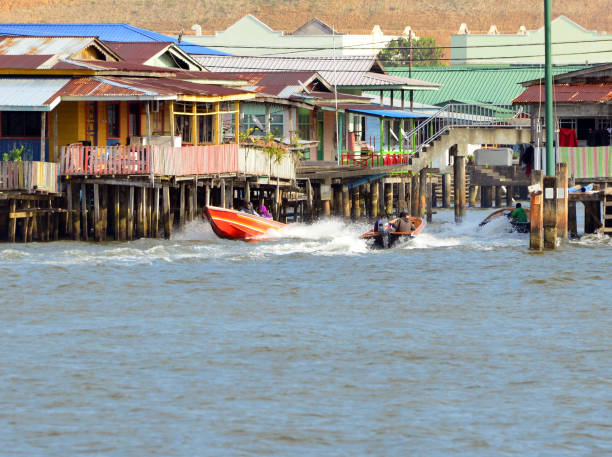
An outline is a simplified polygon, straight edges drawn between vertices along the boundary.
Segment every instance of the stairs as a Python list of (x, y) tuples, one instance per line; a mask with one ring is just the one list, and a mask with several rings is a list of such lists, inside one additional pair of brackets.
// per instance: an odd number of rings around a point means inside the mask
[(601, 229), (602, 232), (607, 235), (612, 236), (612, 183), (606, 182), (603, 186), (603, 225)]

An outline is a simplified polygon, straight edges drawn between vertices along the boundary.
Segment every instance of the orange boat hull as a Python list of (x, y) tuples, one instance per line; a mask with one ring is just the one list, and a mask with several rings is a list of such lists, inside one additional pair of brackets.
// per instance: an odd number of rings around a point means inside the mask
[(271, 230), (278, 230), (286, 225), (282, 223), (255, 215), (224, 208), (210, 206), (205, 208), (205, 213), (215, 234), (221, 238), (228, 239), (251, 241), (259, 241), (263, 235)]

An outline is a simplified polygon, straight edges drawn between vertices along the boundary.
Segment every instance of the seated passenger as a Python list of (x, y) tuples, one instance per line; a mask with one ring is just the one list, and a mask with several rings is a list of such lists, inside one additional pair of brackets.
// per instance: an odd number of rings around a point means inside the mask
[(250, 214), (257, 215), (259, 215), (255, 209), (254, 209), (253, 205), (249, 200), (248, 202), (245, 200), (242, 207), (240, 211), (243, 212)]
[(510, 215), (511, 219), (515, 222), (527, 222), (528, 220), (526, 212), (522, 207), (521, 203), (517, 203), (515, 208)]
[(396, 232), (410, 232), (417, 229), (412, 221), (410, 220), (405, 211), (401, 211), (399, 216), (400, 217), (391, 222), (395, 233)]
[(265, 203), (264, 199), (261, 199), (259, 208), (258, 209), (260, 215), (265, 218), (272, 219), (272, 216), (265, 205)]

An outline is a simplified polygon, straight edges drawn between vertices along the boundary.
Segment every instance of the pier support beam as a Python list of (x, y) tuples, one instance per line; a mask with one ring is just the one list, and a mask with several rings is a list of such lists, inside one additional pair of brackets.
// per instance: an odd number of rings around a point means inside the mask
[(541, 170), (532, 170), (531, 177), (532, 186), (539, 186), (541, 190), (531, 193), (530, 226), (530, 249), (536, 251), (542, 251), (543, 247), (543, 174)]
[(557, 232), (559, 237), (564, 238), (568, 238), (569, 229), (568, 228), (568, 169), (566, 163), (556, 163), (557, 194)]
[(454, 181), (455, 187), (454, 191), (455, 199), (454, 205), (455, 217), (455, 222), (462, 222), (465, 215), (466, 192), (465, 185), (465, 156), (457, 156), (454, 157)]
[(171, 235), (171, 224), (170, 201), (170, 194), (169, 190), (170, 190), (168, 185), (163, 185), (163, 207), (162, 214), (164, 226), (164, 238), (169, 239)]
[(108, 221), (109, 217), (109, 200), (110, 202), (109, 193), (109, 185), (103, 185), (100, 191), (101, 195), (101, 240), (106, 241), (108, 237), (108, 229), (109, 225)]
[(500, 186), (495, 186), (495, 207), (497, 208), (501, 208), (502, 204), (502, 187)]
[(506, 187), (506, 206), (509, 207), (513, 206), (513, 199), (514, 187), (509, 185), (507, 186)]
[(371, 205), (370, 214), (373, 219), (377, 218), (379, 214), (379, 200), (380, 202), (379, 187), (380, 189), (378, 182), (373, 182), (371, 186)]
[(569, 202), (568, 209), (568, 231), (569, 237), (574, 238), (578, 237), (577, 225), (576, 202)]
[(135, 190), (134, 186), (129, 186), (128, 191), (127, 217), (127, 239), (131, 241), (134, 239), (134, 196)]
[(491, 208), (492, 206), (492, 186), (481, 186), (481, 208)]
[(420, 170), (419, 177), (419, 201), (418, 216), (422, 218), (425, 217), (426, 208), (427, 204), (427, 185), (428, 179), (427, 172), (425, 168)]
[(180, 185), (179, 198), (179, 224), (180, 228), (184, 227), (185, 221), (185, 183), (181, 181)]
[(432, 222), (432, 218), (433, 210), (432, 212), (433, 202), (433, 183), (431, 182), (427, 182), (426, 193), (427, 191), (427, 208), (426, 212), (427, 220), (428, 223)]
[(160, 188), (156, 186), (153, 190), (154, 196), (153, 200), (152, 223), (152, 228), (151, 230), (154, 238), (159, 238), (159, 233), (160, 213), (159, 208), (160, 210)]
[(480, 188), (480, 186), (476, 185), (471, 185), (473, 186), (469, 186), (469, 199), (468, 197), (470, 207), (475, 207), (478, 199), (478, 195)]
[(393, 184), (391, 183), (385, 183), (385, 211), (390, 218), (393, 214)]
[[(16, 223), (17, 219), (15, 217), (11, 217), (9, 220), (8, 238), (8, 242), (15, 243), (16, 239)], [(16, 200), (14, 199), (10, 199), (9, 204), (9, 212), (11, 213), (15, 213), (16, 211)]]
[(220, 182), (220, 207), (225, 208), (227, 208), (226, 193), (225, 179), (221, 179)]
[(101, 227), (102, 223), (100, 215), (100, 207), (99, 188), (99, 184), (93, 184), (93, 201), (94, 209), (93, 217), (94, 233), (94, 237), (95, 241), (100, 242), (102, 237), (101, 236)]
[(342, 186), (343, 214), (343, 217), (348, 220), (351, 216), (351, 204), (350, 195), (348, 187), (348, 185), (344, 184)]
[(418, 210), (419, 204), (419, 174), (414, 174), (411, 178), (411, 205), (410, 212), (412, 216), (418, 216), (419, 208)]
[(82, 238), (84, 241), (88, 241), (88, 231), (87, 208), (87, 199), (86, 184), (82, 183), (81, 186), (81, 214), (82, 234)]
[(595, 233), (601, 226), (601, 207), (599, 201), (584, 201), (585, 214), (584, 219), (584, 234), (590, 234)]
[(113, 201), (114, 205), (113, 218), (114, 239), (119, 242), (120, 238), (120, 208), (121, 210), (120, 203), (120, 187), (116, 185), (114, 187), (114, 196)]
[(450, 208), (451, 200), (451, 177), (450, 173), (446, 173), (442, 175), (442, 208)]
[(555, 249), (557, 242), (557, 181), (555, 176), (545, 176), (543, 179), (544, 194), (543, 209), (544, 249)]
[(354, 219), (357, 220), (361, 218), (361, 209), (360, 202), (361, 204), (360, 187), (362, 186), (356, 186), (353, 190), (353, 209)]
[(400, 180), (398, 194), (398, 209), (401, 213), (401, 211), (405, 211), (407, 209), (406, 196), (406, 178), (402, 177)]
[(147, 190), (144, 186), (139, 189), (139, 194), (137, 204), (137, 210), (136, 208), (137, 215), (136, 220), (137, 218), (136, 226), (137, 224), (137, 237), (141, 238), (145, 237), (145, 212), (146, 196)]

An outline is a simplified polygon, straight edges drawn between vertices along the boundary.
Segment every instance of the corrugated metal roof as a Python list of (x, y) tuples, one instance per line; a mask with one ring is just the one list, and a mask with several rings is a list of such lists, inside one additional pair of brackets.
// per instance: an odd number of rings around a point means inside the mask
[(194, 83), (182, 80), (163, 78), (131, 78), (105, 77), (104, 80), (113, 81), (127, 85), (132, 88), (148, 90), (159, 92), (176, 94), (181, 95), (196, 95), (208, 97), (225, 97), (235, 95), (242, 95), (250, 93), (245, 91), (222, 86)]
[(169, 46), (169, 43), (157, 42), (106, 42), (105, 44), (125, 60), (129, 61), (142, 63), (161, 52)]
[[(475, 101), (482, 103), (503, 104), (509, 104), (518, 95), (522, 92), (521, 82), (544, 77), (544, 67), (532, 66), (526, 66), (458, 65), (447, 67), (414, 67), (410, 73), (408, 67), (391, 67), (386, 70), (393, 75), (406, 76), (410, 74), (416, 79), (434, 82), (443, 85), (439, 91), (418, 91), (413, 94), (414, 102), (432, 105), (440, 105), (452, 100)], [(553, 68), (553, 73), (557, 74), (576, 69), (581, 66), (559, 66)]]
[(89, 97), (109, 97), (132, 96), (147, 96), (164, 95), (158, 92), (137, 89), (126, 84), (115, 83), (106, 79), (96, 78), (85, 78), (76, 78), (69, 81), (62, 89), (58, 91), (57, 95), (64, 96)]
[(89, 37), (7, 37), (0, 42), (0, 54), (7, 55), (55, 55), (60, 54), (70, 56), (81, 51), (85, 48), (94, 43), (96, 39)]
[[(583, 102), (602, 103), (612, 101), (612, 84), (587, 84), (565, 85), (555, 84), (553, 87), (553, 98), (555, 103), (576, 103)], [(544, 103), (545, 99), (545, 85), (535, 85), (528, 88), (512, 101), (515, 103)]]
[(401, 119), (411, 118), (414, 119), (418, 118), (423, 120), (429, 116), (425, 114), (399, 110), (373, 109), (350, 109), (349, 111), (357, 112), (367, 114), (372, 116), (381, 117)]
[(157, 67), (131, 62), (117, 62), (95, 61), (72, 59), (66, 59), (53, 66), (54, 69), (77, 68), (84, 68), (94, 70), (117, 70), (126, 71), (149, 72), (161, 74), (175, 74), (177, 70), (171, 68)]
[(59, 102), (58, 91), (67, 84), (70, 80), (69, 78), (55, 78), (49, 79), (27, 78), (0, 78), (0, 111), (24, 111), (28, 110), (37, 111), (49, 111), (55, 107)]
[(226, 53), (184, 41), (180, 42), (175, 38), (123, 23), (93, 23), (89, 24), (0, 24), (0, 35), (33, 36), (43, 36), (98, 37), (103, 41), (130, 42), (168, 42), (177, 43), (186, 53), (193, 54), (228, 55)]
[(376, 71), (379, 67), (378, 61), (373, 57), (363, 57), (355, 56), (334, 58), (330, 57), (275, 57), (253, 56), (194, 56), (196, 60), (209, 70), (215, 72), (255, 72), (259, 71), (274, 72), (309, 71), (317, 72), (332, 85), (353, 87), (406, 86), (435, 89), (438, 85), (423, 81), (396, 76), (386, 75)]
[(47, 66), (49, 61), (55, 63), (55, 56), (51, 55), (0, 55), (0, 68), (5, 69), (39, 69)]

